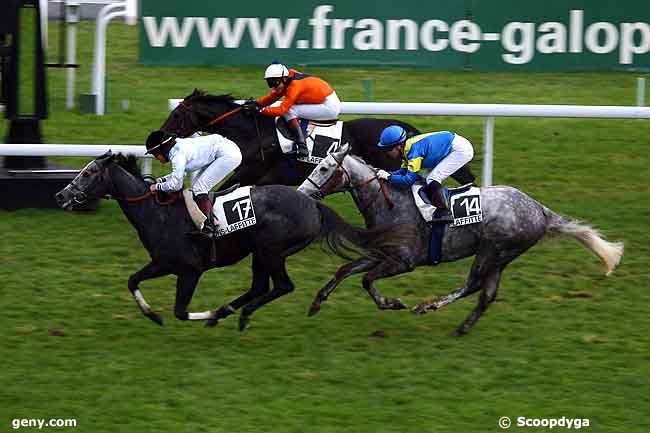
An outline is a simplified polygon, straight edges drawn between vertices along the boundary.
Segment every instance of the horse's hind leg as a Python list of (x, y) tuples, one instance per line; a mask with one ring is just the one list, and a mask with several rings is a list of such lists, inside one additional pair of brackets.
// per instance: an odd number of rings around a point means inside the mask
[(294, 285), (287, 274), (286, 267), (286, 258), (274, 258), (272, 263), (266, 266), (273, 280), (274, 288), (269, 292), (261, 296), (255, 298), (243, 308), (239, 321), (240, 332), (247, 329), (250, 321), (250, 317), (256, 310), (275, 299), (293, 291)]
[(310, 308), (308, 315), (312, 316), (318, 313), (321, 307), (321, 303), (325, 301), (339, 284), (346, 278), (354, 274), (364, 272), (368, 270), (374, 266), (376, 262), (368, 257), (363, 257), (352, 262), (346, 264), (340, 267), (333, 278), (322, 288), (318, 292)]
[(413, 314), (423, 314), (431, 310), (436, 310), (454, 302), (457, 300), (472, 294), (480, 290), (482, 285), (483, 279), (488, 265), (487, 260), (489, 256), (479, 252), (474, 260), (467, 279), (463, 287), (457, 289), (447, 295), (432, 301), (426, 301), (419, 304), (412, 309)]
[(414, 269), (404, 262), (389, 259), (385, 259), (363, 276), (362, 283), (364, 287), (380, 309), (387, 309), (394, 310), (405, 309), (408, 307), (398, 298), (386, 298), (377, 291), (373, 286), (373, 282), (378, 279), (392, 276), (412, 271)]
[(144, 315), (154, 322), (162, 326), (163, 324), (163, 320), (161, 316), (153, 311), (140, 292), (139, 287), (139, 283), (145, 280), (159, 277), (167, 275), (171, 273), (166, 267), (162, 267), (156, 262), (152, 261), (140, 270), (129, 277), (128, 283), (128, 287), (132, 295), (136, 301), (140, 309)]
[(204, 320), (210, 316), (212, 312), (208, 311), (197, 313), (188, 312), (187, 308), (192, 299), (197, 284), (202, 273), (194, 270), (186, 270), (185, 272), (178, 274), (177, 283), (176, 297), (174, 310), (176, 318), (180, 320)]
[(482, 289), (477, 306), (474, 309), (462, 324), (457, 329), (454, 334), (458, 336), (466, 334), (474, 325), (485, 311), (490, 303), (494, 302), (499, 284), (502, 272), (505, 266), (501, 266), (495, 268), (485, 276), (483, 280)]
[(271, 278), (261, 264), (258, 254), (253, 254), (252, 262), (253, 278), (250, 290), (234, 300), (227, 304), (222, 306), (213, 312), (213, 316), (205, 322), (206, 327), (211, 327), (217, 325), (219, 320), (226, 318), (244, 305), (248, 304), (252, 300), (267, 293), (270, 289), (269, 278)]

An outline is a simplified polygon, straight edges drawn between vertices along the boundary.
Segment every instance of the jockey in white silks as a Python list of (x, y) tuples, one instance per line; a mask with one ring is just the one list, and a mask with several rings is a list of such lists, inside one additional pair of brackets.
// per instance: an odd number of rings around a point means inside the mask
[(146, 143), (147, 153), (151, 154), (163, 164), (171, 162), (172, 172), (158, 180), (150, 186), (151, 191), (180, 191), (183, 187), (183, 182), (186, 172), (192, 172), (191, 184), (195, 199), (200, 209), (207, 217), (201, 232), (210, 237), (214, 235), (218, 224), (214, 215), (211, 202), (208, 196), (209, 191), (240, 165), (242, 157), (239, 147), (232, 141), (218, 134), (214, 134), (187, 138), (177, 138), (173, 135), (160, 131), (154, 131), (149, 136)]

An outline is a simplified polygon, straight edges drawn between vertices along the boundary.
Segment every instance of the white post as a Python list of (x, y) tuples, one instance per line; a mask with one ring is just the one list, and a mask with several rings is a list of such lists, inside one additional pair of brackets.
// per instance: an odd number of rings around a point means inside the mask
[[(104, 101), (105, 99), (105, 62), (106, 40), (106, 34), (108, 22), (114, 18), (126, 15), (125, 2), (111, 3), (102, 8), (96, 19), (95, 43), (94, 52), (93, 72), (92, 89), (91, 93), (95, 96), (95, 114), (100, 115), (105, 115)], [(115, 8), (122, 8), (122, 10), (111, 12)]]
[(129, 25), (136, 25), (138, 16), (138, 0), (126, 0), (126, 23)]
[(493, 153), (494, 131), (494, 117), (486, 117), (484, 123), (483, 146), (484, 146), (483, 177), (482, 186), (491, 186), (492, 182), (493, 174), (492, 170), (493, 166)]
[(645, 91), (646, 87), (645, 78), (641, 77), (637, 77), (637, 106), (641, 107), (645, 106)]
[[(66, 0), (66, 7), (65, 16), (67, 31), (67, 50), (66, 62), (68, 65), (72, 65), (76, 63), (76, 25), (79, 21), (79, 12), (80, 2), (73, 0)], [(74, 108), (75, 102), (74, 93), (75, 85), (76, 69), (73, 67), (66, 67), (66, 80), (67, 84), (66, 89), (66, 108), (69, 110)]]

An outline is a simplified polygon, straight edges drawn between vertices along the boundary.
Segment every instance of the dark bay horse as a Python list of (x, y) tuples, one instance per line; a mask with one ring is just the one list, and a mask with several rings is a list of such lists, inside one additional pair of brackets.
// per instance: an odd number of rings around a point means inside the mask
[[(287, 257), (300, 251), (314, 240), (322, 239), (331, 252), (345, 257), (350, 245), (370, 248), (382, 235), (380, 231), (369, 231), (354, 228), (343, 221), (334, 211), (287, 186), (276, 185), (255, 187), (250, 191), (257, 219), (257, 224), (216, 239), (213, 250), (210, 241), (193, 239), (186, 234), (195, 230), (182, 199), (169, 203), (161, 203), (158, 196), (149, 192), (148, 184), (140, 177), (134, 156), (128, 158), (108, 152), (87, 165), (68, 186), (55, 195), (58, 203), (63, 209), (69, 210), (82, 205), (90, 199), (109, 195), (117, 200), (124, 214), (136, 230), (142, 243), (149, 252), (152, 261), (129, 277), (128, 287), (144, 315), (162, 326), (162, 317), (153, 311), (140, 292), (139, 285), (141, 281), (171, 274), (177, 275), (175, 314), (179, 320), (207, 320), (211, 326), (243, 306), (239, 329), (245, 329), (253, 312), (265, 304), (293, 290), (294, 286), (287, 273), (285, 264)], [(238, 262), (252, 253), (252, 284), (248, 292), (218, 309), (199, 313), (189, 313), (187, 309), (201, 274), (211, 268), (228, 266)], [(271, 290), (269, 279), (274, 282)]]
[[(240, 107), (230, 95), (209, 95), (196, 89), (185, 98), (170, 114), (161, 127), (165, 132), (172, 133), (184, 138), (200, 131), (220, 134), (237, 143), (241, 150), (243, 158), (241, 165), (235, 172), (219, 189), (223, 190), (237, 183), (241, 185), (266, 185), (270, 184), (299, 185), (316, 165), (288, 159), (282, 152), (277, 144), (274, 119), (257, 113), (237, 111), (211, 124), (210, 123), (227, 113)], [(398, 158), (391, 158), (385, 153), (376, 148), (382, 130), (392, 124), (399, 124), (411, 135), (416, 135), (420, 132), (412, 126), (398, 120), (363, 118), (343, 122), (342, 144), (349, 143), (352, 153), (360, 156), (375, 166), (389, 170), (399, 169), (401, 162)]]
[[(623, 244), (605, 241), (597, 230), (576, 221), (570, 221), (552, 211), (519, 190), (508, 186), (481, 187), (481, 199), (484, 221), (474, 224), (447, 228), (442, 240), (442, 261), (448, 262), (471, 256), (475, 258), (464, 286), (433, 302), (425, 302), (415, 307), (413, 311), (419, 314), (440, 308), (459, 299), (481, 290), (478, 305), (456, 331), (457, 335), (467, 333), (495, 298), (503, 270), (512, 261), (546, 236), (560, 235), (574, 238), (601, 260), (608, 275), (617, 266), (623, 253)], [(393, 251), (389, 258), (363, 257), (342, 266), (331, 281), (319, 291), (311, 307), (310, 315), (317, 313), (321, 305), (341, 281), (352, 274), (364, 272), (363, 285), (380, 308), (389, 309), (407, 308), (398, 300), (387, 300), (371, 286), (375, 280), (412, 271), (415, 267), (429, 265), (428, 246), (431, 229), (421, 216), (414, 202), (411, 190), (393, 186), (377, 179), (375, 170), (359, 158), (348, 154), (344, 150), (331, 154), (320, 163), (298, 190), (306, 194), (316, 197), (346, 190), (350, 191), (358, 208), (363, 215), (368, 228), (398, 224), (410, 225), (417, 236), (413, 242)]]

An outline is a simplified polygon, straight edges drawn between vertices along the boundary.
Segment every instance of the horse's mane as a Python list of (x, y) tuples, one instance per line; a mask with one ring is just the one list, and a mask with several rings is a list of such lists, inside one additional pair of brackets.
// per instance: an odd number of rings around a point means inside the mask
[(142, 179), (142, 175), (136, 158), (134, 155), (130, 154), (126, 156), (120, 153), (116, 154), (112, 160), (119, 166), (138, 179)]
[(203, 102), (209, 104), (215, 104), (222, 103), (231, 104), (235, 104), (235, 98), (231, 94), (211, 95), (202, 90), (195, 88), (193, 92), (184, 99), (184, 101), (191, 102)]
[(348, 156), (366, 166), (374, 171), (377, 171), (378, 169), (370, 164), (362, 157), (358, 155), (350, 154), (352, 153), (347, 153), (346, 156)]

